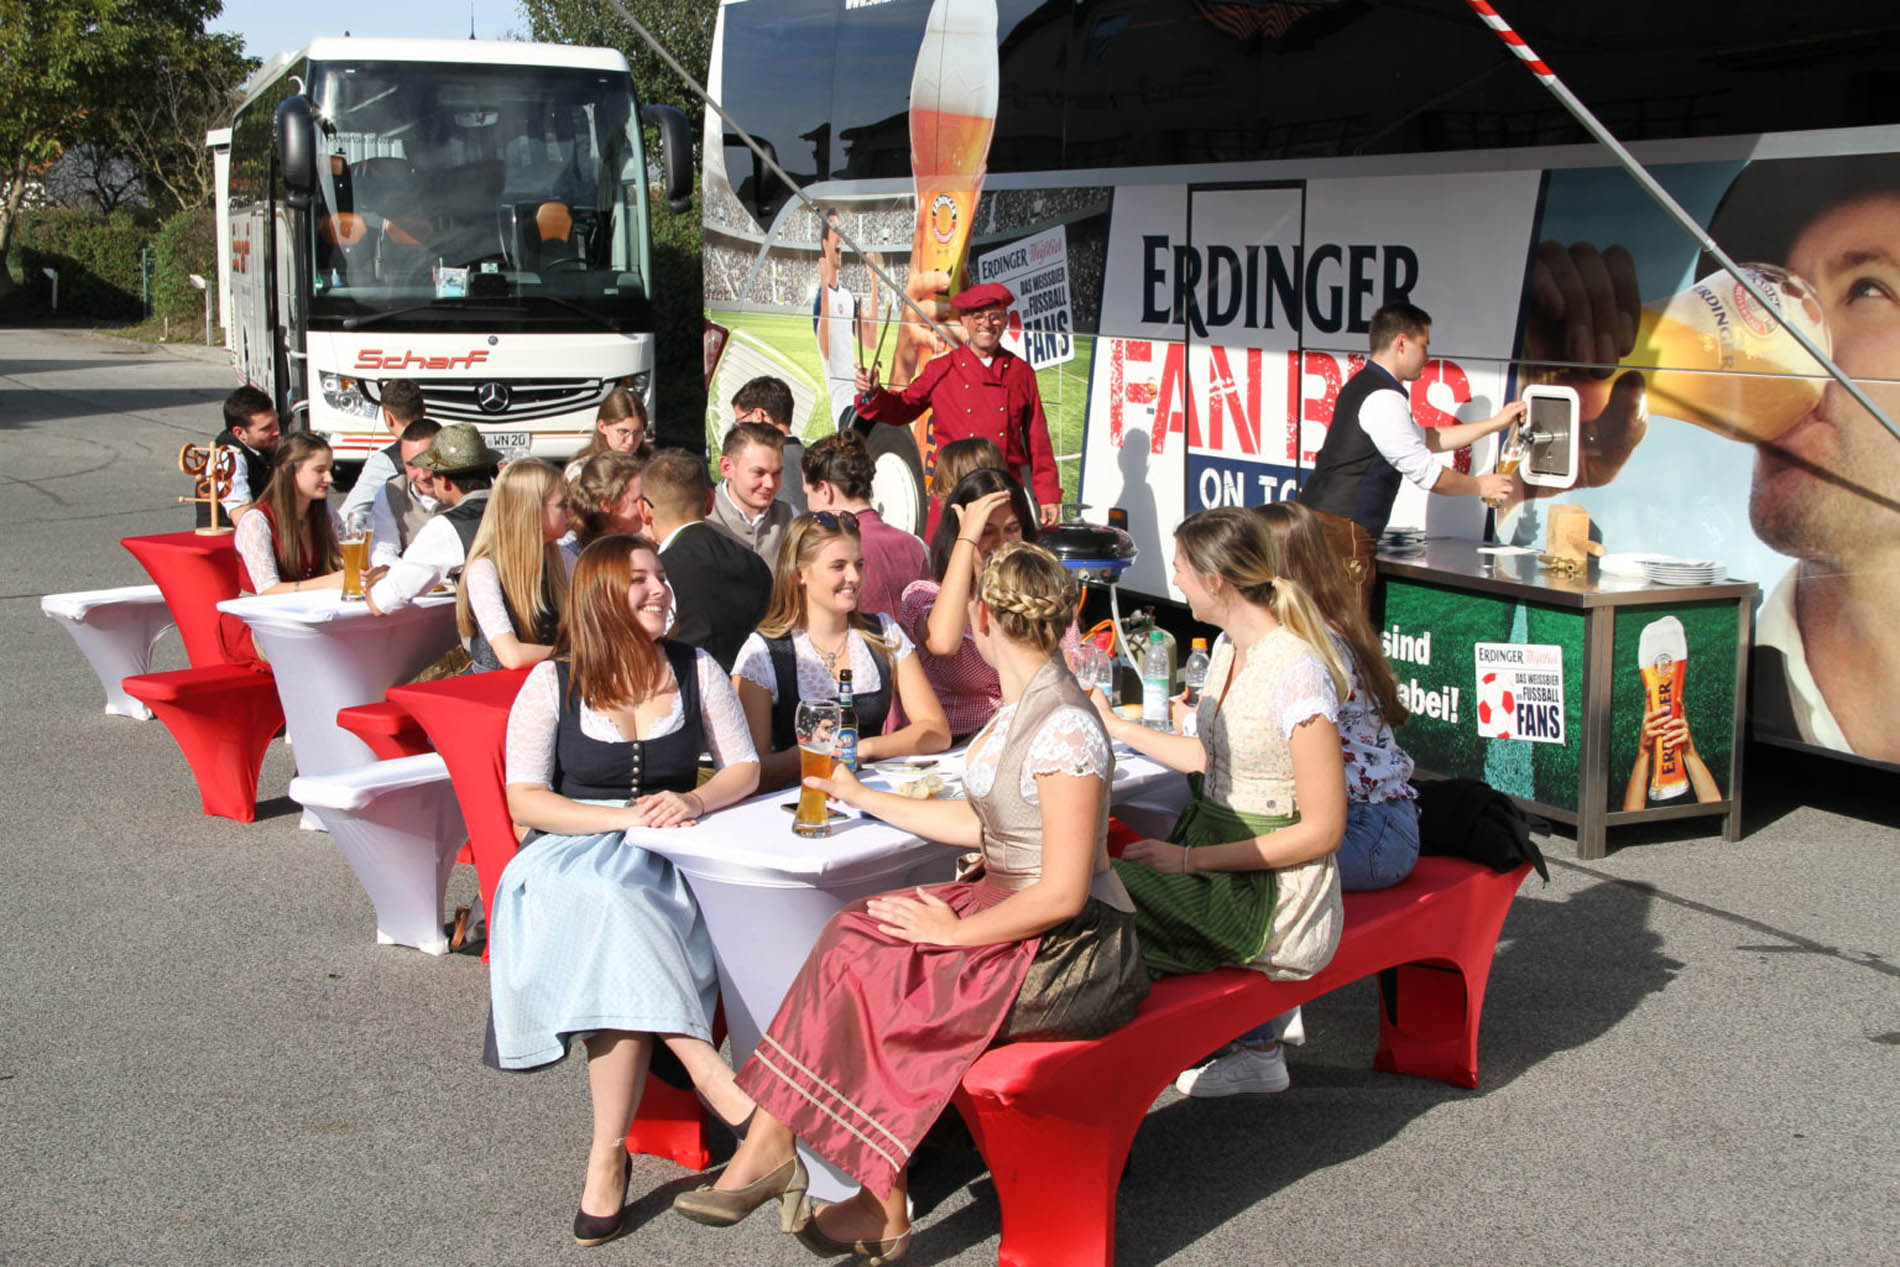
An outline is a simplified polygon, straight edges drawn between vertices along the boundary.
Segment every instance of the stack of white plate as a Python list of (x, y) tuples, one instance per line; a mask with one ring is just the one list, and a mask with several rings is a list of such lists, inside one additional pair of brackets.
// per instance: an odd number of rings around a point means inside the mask
[(1668, 557), (1658, 557), (1646, 560), (1642, 564), (1644, 575), (1653, 583), (1677, 586), (1708, 585), (1724, 578), (1725, 566), (1717, 561), (1684, 559)]
[(1378, 548), (1380, 552), (1402, 554), (1421, 552), (1425, 549), (1425, 533), (1423, 529), (1413, 528), (1389, 528), (1379, 537)]

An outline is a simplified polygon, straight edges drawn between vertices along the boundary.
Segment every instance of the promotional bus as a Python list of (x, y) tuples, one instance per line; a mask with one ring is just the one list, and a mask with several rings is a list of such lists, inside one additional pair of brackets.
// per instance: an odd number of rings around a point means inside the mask
[[(1579, 397), (1580, 469), (1561, 499), (1585, 507), (1609, 550), (1714, 560), (1759, 587), (1752, 720), (1757, 736), (1892, 764), (1900, 759), (1900, 676), (1887, 668), (1899, 571), (1886, 546), (1900, 539), (1900, 444), (1808, 355), (1738, 359), (1730, 335), (1775, 320), (1748, 299), (1708, 322), (1694, 311), (1732, 282), (1459, 0), (728, 0), (721, 9), (708, 87), (818, 206), (806, 205), (708, 111), (703, 156), (708, 319), (726, 333), (708, 427), (738, 381), (770, 371), (792, 382), (807, 435), (828, 431), (850, 403), (853, 363), (880, 360), (888, 383), (905, 381), (892, 349), (935, 338), (925, 326), (887, 328), (898, 308), (865, 256), (930, 303), (938, 292), (912, 279), (918, 252), (958, 251), (953, 283), (1001, 280), (1017, 294), (1012, 346), (1035, 366), (1067, 497), (1095, 521), (1120, 507), (1141, 551), (1123, 589), (1167, 601), (1172, 525), (1201, 508), (1289, 498), (1312, 468), (1341, 385), (1366, 361), (1369, 317), (1384, 301), (1406, 299), (1432, 314), (1432, 360), (1409, 394), (1424, 426), (1488, 417), (1535, 384), (1568, 384)], [(1804, 6), (1799, 40), (1778, 6), (1611, 2), (1597, 6), (1502, 5), (1530, 44), (1726, 250), (1774, 280), (1884, 413), (1900, 414), (1900, 99), (1884, 89), (1897, 28), (1865, 5), (1823, 0)], [(1430, 498), (1407, 486), (1391, 522), (1451, 537), (1539, 543), (1542, 496), (1491, 513), (1475, 499)], [(1485, 471), (1496, 458), (1491, 438), (1443, 460)], [(841, 250), (826, 221), (839, 225), (867, 255)]]
[(432, 418), (480, 425), (490, 445), (509, 455), (566, 456), (587, 442), (601, 397), (622, 383), (652, 402), (653, 337), (648, 163), (641, 122), (661, 131), (668, 201), (683, 209), (690, 194), (690, 130), (675, 109), (639, 105), (626, 59), (616, 51), (509, 42), (333, 38), (273, 59), (248, 82), (232, 128), (222, 206), (227, 339), (240, 378), (272, 395), (289, 423), (326, 435), (342, 461), (359, 460), (389, 442), (379, 416), (380, 383), (398, 377), (418, 381)]

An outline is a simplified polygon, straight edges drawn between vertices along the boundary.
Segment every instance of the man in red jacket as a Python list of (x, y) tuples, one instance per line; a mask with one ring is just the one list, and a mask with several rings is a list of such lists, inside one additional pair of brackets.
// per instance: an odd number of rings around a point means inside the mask
[(930, 409), (933, 444), (937, 447), (974, 435), (992, 440), (1001, 449), (1010, 468), (1033, 494), (1043, 523), (1054, 523), (1059, 515), (1062, 491), (1035, 373), (1029, 364), (1001, 347), (1014, 295), (1000, 283), (986, 283), (962, 291), (950, 300), (968, 336), (968, 342), (928, 361), (915, 379), (896, 393), (879, 386), (874, 368), (857, 370), (858, 414), (870, 421), (903, 425)]

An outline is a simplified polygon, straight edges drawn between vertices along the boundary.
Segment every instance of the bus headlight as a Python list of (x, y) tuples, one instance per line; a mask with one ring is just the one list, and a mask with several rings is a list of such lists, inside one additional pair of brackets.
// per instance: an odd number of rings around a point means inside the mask
[(320, 375), (320, 388), (326, 406), (336, 412), (351, 416), (373, 419), (380, 416), (380, 407), (363, 394), (359, 380), (326, 373)]
[(644, 398), (647, 393), (651, 377), (650, 371), (641, 371), (633, 374), (630, 379), (630, 390), (635, 394)]

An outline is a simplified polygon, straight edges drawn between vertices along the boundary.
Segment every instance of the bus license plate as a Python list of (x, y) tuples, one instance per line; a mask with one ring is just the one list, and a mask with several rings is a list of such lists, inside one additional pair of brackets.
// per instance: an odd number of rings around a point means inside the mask
[(489, 434), (485, 437), (489, 445), (501, 453), (505, 459), (512, 460), (528, 456), (531, 448), (531, 432), (500, 432)]

